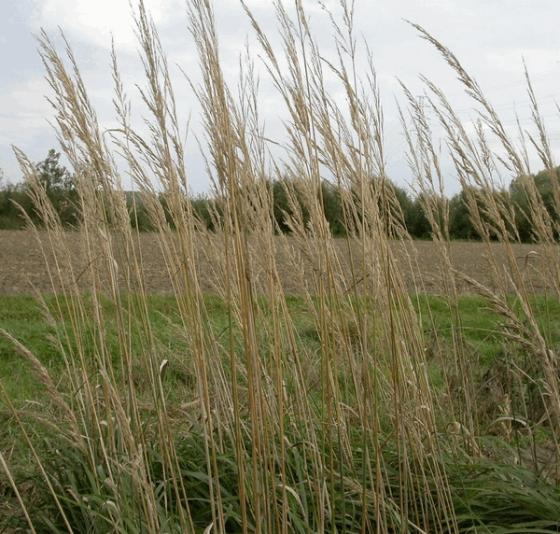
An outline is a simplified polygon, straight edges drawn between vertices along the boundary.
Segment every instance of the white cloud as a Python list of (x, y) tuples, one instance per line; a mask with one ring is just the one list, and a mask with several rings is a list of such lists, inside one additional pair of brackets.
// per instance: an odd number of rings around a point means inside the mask
[[(61, 27), (71, 37), (77, 37), (96, 46), (107, 47), (110, 43), (110, 36), (114, 36), (117, 46), (121, 48), (134, 49), (136, 44), (136, 39), (134, 34), (132, 14), (129, 0), (37, 0), (33, 26), (51, 30)], [(146, 7), (157, 25), (161, 27), (185, 15), (185, 3), (179, 0), (145, 0)]]
[[(453, 74), (433, 48), (421, 40), (402, 19), (417, 21), (450, 47), (487, 92), (508, 124), (513, 122), (513, 101), (518, 105), (521, 118), (528, 116), (522, 70), (522, 56), (526, 59), (536, 92), (542, 101), (543, 113), (551, 120), (556, 141), (560, 135), (554, 128), (556, 116), (553, 104), (560, 75), (560, 48), (553, 48), (557, 43), (555, 22), (560, 14), (559, 0), (470, 0), (356, 0), (356, 36), (360, 44), (363, 33), (372, 50), (385, 106), (387, 149), (396, 176), (408, 176), (402, 152), (404, 148), (393, 98), (402, 96), (395, 77), (404, 81), (414, 94), (421, 94), (425, 89), (416, 77), (420, 70), (446, 91), (465, 119), (471, 117), (472, 102), (466, 99)], [(0, 42), (4, 35), (13, 46), (4, 48), (4, 64), (11, 67), (0, 72), (4, 90), (0, 97), (0, 161), (0, 167), (8, 165), (7, 143), (13, 142), (30, 150), (38, 158), (54, 138), (44, 118), (53, 115), (42, 97), (50, 91), (37, 76), (39, 66), (30, 60), (34, 45), (29, 33), (43, 27), (51, 34), (56, 45), (61, 45), (55, 35), (58, 27), (63, 28), (73, 46), (93, 104), (103, 125), (111, 123), (111, 82), (107, 50), (113, 33), (118, 47), (123, 78), (137, 117), (145, 110), (138, 102), (133, 84), (142, 81), (141, 67), (135, 54), (136, 46), (130, 4), (137, 5), (137, 0), (0, 0)], [(192, 112), (192, 132), (200, 134), (199, 107), (174, 63), (179, 63), (196, 83), (199, 78), (196, 51), (187, 28), (186, 0), (144, 0), (159, 29), (176, 87), (179, 110), (185, 118)], [(248, 34), (251, 53), (262, 55), (238, 0), (212, 0), (216, 16), (223, 67), (228, 81), (235, 83), (238, 74), (239, 54), (244, 48)], [(285, 107), (264, 74), (261, 86), (262, 113), (271, 137), (283, 141), (281, 123)], [(303, 0), (323, 54), (332, 58), (331, 27), (317, 0)], [(272, 0), (245, 0), (276, 47), (280, 46)], [(323, 0), (335, 14), (340, 15), (339, 0)], [(195, 176), (204, 165), (193, 150), (192, 156)], [(334, 95), (339, 86), (329, 79), (328, 86)], [(262, 61), (256, 60), (257, 73), (263, 74)], [(363, 62), (358, 60), (358, 71), (363, 74)], [(294, 2), (286, 1), (285, 5), (290, 10)], [(19, 81), (28, 76), (29, 82)]]
[(0, 172), (4, 173), (7, 182), (15, 182), (21, 174), (11, 147), (14, 145), (26, 152), (32, 160), (38, 159), (44, 155), (49, 147), (54, 146), (55, 135), (47, 120), (54, 115), (52, 109), (44, 97), (47, 92), (46, 83), (42, 77), (38, 76), (12, 84), (8, 90), (0, 93)]
[(45, 118), (52, 114), (52, 109), (44, 97), (47, 92), (47, 86), (42, 77), (38, 77), (26, 80), (14, 86), (8, 91), (0, 95), (0, 140), (0, 144), (17, 144), (26, 140), (33, 136), (38, 134), (50, 128)]
[(495, 52), (487, 54), (487, 61), (493, 67), (505, 72), (519, 74), (522, 69), (522, 60), (525, 59), (530, 73), (537, 75), (549, 73), (560, 67), (560, 49), (534, 48), (518, 49), (510, 49), (500, 52)]

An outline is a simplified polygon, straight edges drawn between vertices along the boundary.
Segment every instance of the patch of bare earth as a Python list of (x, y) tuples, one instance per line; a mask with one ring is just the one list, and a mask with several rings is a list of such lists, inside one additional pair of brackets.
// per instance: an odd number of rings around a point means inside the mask
[[(29, 294), (35, 291), (46, 292), (59, 291), (64, 281), (64, 275), (51, 281), (42, 249), (49, 251), (48, 234), (26, 231), (0, 231), (0, 294)], [(393, 245), (398, 265), (409, 288), (432, 293), (442, 293), (442, 259), (435, 244), (427, 240), (408, 243), (396, 242)], [(450, 255), (453, 267), (480, 283), (492, 288), (497, 276), (508, 276), (509, 271), (504, 247), (497, 243), (489, 246), (472, 242), (452, 242), (450, 246)], [(287, 293), (297, 293), (301, 291), (307, 275), (314, 269), (312, 251), (300, 250), (295, 240), (278, 238), (276, 252), (279, 275)], [(140, 234), (138, 244), (142, 255), (143, 275), (147, 292), (166, 293), (171, 291), (169, 272), (165, 264), (157, 235), (146, 233)], [(534, 245), (513, 245), (514, 255), (524, 276), (537, 292), (545, 291), (550, 285), (551, 276), (547, 276), (546, 262), (540, 248)], [(219, 238), (201, 238), (197, 268), (203, 291), (216, 291), (215, 280), (220, 280), (220, 271), (227, 268), (220, 250)], [(360, 244), (337, 239), (334, 244), (340, 263), (339, 274), (346, 279), (341, 283), (351, 286), (353, 281), (362, 279), (360, 268)], [(80, 286), (87, 290), (89, 282), (83, 275), (93, 258), (86, 259), (83, 254), (84, 235), (76, 232), (67, 232), (65, 239), (71, 261), (67, 262), (80, 280)], [(252, 248), (257, 268), (254, 274), (259, 279), (259, 256), (262, 252), (258, 242)], [(472, 292), (474, 288), (465, 282), (461, 282), (459, 287), (462, 292)], [(365, 258), (367, 264), (375, 261), (376, 250), (371, 250)], [(493, 271), (488, 257), (495, 257), (500, 272)], [(122, 260), (117, 271), (124, 277), (128, 266)], [(349, 261), (350, 249), (354, 258), (354, 265)]]

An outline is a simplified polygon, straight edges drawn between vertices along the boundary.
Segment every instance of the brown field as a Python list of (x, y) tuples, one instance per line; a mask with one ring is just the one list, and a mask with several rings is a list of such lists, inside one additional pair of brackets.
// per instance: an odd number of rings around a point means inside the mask
[[(38, 239), (30, 231), (0, 231), (0, 294), (20, 294), (33, 293), (34, 289), (43, 292), (52, 291)], [(405, 244), (395, 242), (398, 261), (403, 269), (408, 286), (412, 289), (415, 284), (423, 291), (434, 293), (442, 292), (442, 282), (439, 275), (440, 263), (435, 244), (426, 240)], [(477, 281), (490, 287), (494, 285), (489, 263), (486, 259), (489, 251), (484, 244), (471, 242), (453, 242), (451, 246), (451, 257), (454, 267)], [(166, 269), (156, 235), (147, 233), (139, 235), (140, 247), (142, 252), (144, 277), (148, 292), (167, 293), (171, 290)], [(302, 267), (296, 274), (298, 259), (304, 256), (291, 239), (279, 240), (277, 253), (281, 279), (288, 293), (298, 293), (305, 282), (305, 274), (311, 263), (301, 260)], [(544, 260), (537, 245), (514, 245), (514, 252), (522, 271), (537, 292), (545, 291), (551, 285), (546, 282), (552, 278), (543, 275)], [(199, 252), (199, 274), (204, 291), (211, 291), (215, 288), (212, 281), (218, 273), (207, 245), (201, 245)], [(69, 232), (67, 238), (76, 272), (80, 273), (87, 266), (81, 254), (81, 235)], [(342, 266), (341, 272), (350, 272), (347, 259), (348, 242), (343, 239), (336, 239), (335, 244)], [(501, 245), (493, 243), (491, 252), (503, 266), (506, 274), (505, 254)], [(460, 291), (472, 293), (472, 287), (464, 282), (460, 282)], [(39, 240), (45, 240), (46, 234), (39, 233)], [(354, 244), (349, 244), (357, 254), (358, 247)], [(537, 254), (528, 254), (535, 250)]]

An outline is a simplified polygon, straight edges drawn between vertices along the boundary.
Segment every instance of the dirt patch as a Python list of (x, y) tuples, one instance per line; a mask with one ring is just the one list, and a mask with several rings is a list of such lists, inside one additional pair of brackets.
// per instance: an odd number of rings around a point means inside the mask
[[(34, 291), (49, 292), (59, 289), (64, 280), (51, 280), (45, 259), (49, 257), (50, 244), (46, 233), (34, 234), (28, 231), (0, 231), (0, 294), (26, 294)], [(409, 288), (432, 293), (444, 292), (444, 282), (441, 256), (435, 243), (424, 241), (407, 243), (392, 243), (395, 260)], [(479, 243), (454, 242), (450, 246), (450, 258), (454, 268), (477, 281), (492, 288), (499, 277), (508, 277), (510, 272), (505, 249), (501, 244), (486, 245)], [(297, 241), (289, 239), (277, 239), (276, 256), (280, 279), (288, 293), (298, 293), (316, 267), (312, 251), (299, 247)], [(523, 277), (538, 293), (551, 288), (557, 262), (546, 260), (546, 250), (534, 245), (514, 245), (512, 251)], [(169, 274), (170, 267), (165, 264), (157, 235), (147, 233), (139, 235), (139, 249), (142, 254), (142, 271), (146, 288), (149, 292), (166, 293), (172, 290)], [(361, 280), (364, 275), (360, 266), (374, 264), (380, 252), (372, 248), (363, 259), (359, 244), (337, 239), (332, 242), (339, 263), (335, 271), (345, 285), (351, 288), (352, 280)], [(219, 242), (209, 246), (208, 241), (199, 243), (197, 267), (203, 290), (212, 291), (220, 277), (220, 270), (228, 267), (221, 256)], [(83, 253), (84, 235), (69, 231), (63, 238), (71, 260), (68, 265), (79, 278), (87, 268), (89, 259)], [(260, 266), (262, 252), (259, 243), (253, 243), (252, 250), (255, 277), (266, 281), (266, 265)], [(462, 280), (458, 288), (463, 292), (473, 292), (472, 286)], [(120, 261), (119, 275), (124, 277), (129, 266)], [(88, 288), (88, 281), (80, 278), (80, 284)], [(494, 258), (493, 264), (487, 260), (490, 256)]]

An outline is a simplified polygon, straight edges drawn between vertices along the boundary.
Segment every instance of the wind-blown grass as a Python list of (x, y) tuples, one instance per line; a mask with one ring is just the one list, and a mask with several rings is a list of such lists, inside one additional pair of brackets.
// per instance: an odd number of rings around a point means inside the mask
[[(408, 240), (399, 206), (387, 177), (379, 89), (371, 59), (367, 72), (358, 73), (352, 3), (341, 2), (342, 18), (332, 18), (336, 57), (328, 63), (321, 54), (300, 1), (290, 13), (280, 2), (275, 6), (282, 46), (275, 48), (247, 7), (247, 12), (280, 101), (288, 111), (283, 159), (271, 156), (259, 112), (256, 75), (249, 60), (241, 70), (238, 91), (224, 81), (212, 8), (206, 0), (189, 2), (189, 27), (199, 58), (202, 81), (193, 87), (202, 108), (208, 166), (220, 212), (212, 234), (198, 221), (192, 208), (183, 142), (168, 65), (155, 29), (141, 1), (134, 16), (146, 79), (139, 85), (148, 125), (146, 133), (134, 129), (115, 51), (112, 55), (115, 115), (120, 126), (104, 136), (69, 45), (62, 55), (44, 33), (40, 42), (60, 144), (75, 173), (85, 270), (76, 273), (64, 231), (29, 159), (15, 149), (36, 209), (48, 234), (43, 246), (46, 273), (58, 293), (38, 300), (51, 337), (51, 357), (45, 359), (42, 344), (31, 350), (3, 328), (0, 335), (22, 358), (41, 389), (39, 406), (22, 404), (17, 392), (2, 380), (3, 416), (18, 440), (2, 451), (3, 489), (23, 511), (19, 518), (32, 531), (105, 532), (557, 532), (560, 393), (554, 320), (539, 311), (544, 301), (555, 317), (560, 286), (556, 225), (529, 179), (524, 182), (535, 240), (543, 246), (544, 269), (556, 290), (545, 300), (535, 297), (510, 246), (519, 239), (512, 224), (515, 208), (495, 187), (500, 164), (516, 176), (530, 176), (524, 155), (516, 150), (493, 107), (453, 54), (421, 28), (415, 27), (444, 57), (481, 110), (481, 126), (475, 136), (469, 136), (442, 92), (427, 79), (428, 102), (446, 132), (450, 156), (467, 195), (471, 218), (487, 247), (497, 239), (508, 261), (505, 269), (489, 254), (494, 284), (485, 286), (454, 269), (449, 257), (448, 207), (441, 195), (442, 172), (424, 109), (404, 86), (407, 107), (401, 111), (408, 144), (407, 156), (425, 205), (437, 251), (443, 263), (441, 298), (426, 305), (422, 286), (410, 293), (390, 242)], [(137, 234), (131, 226), (121, 172), (131, 175), (156, 230), (172, 293), (172, 306), (147, 295)], [(323, 174), (328, 174), (341, 187), (347, 247), (342, 253), (334, 245), (321, 200)], [(489, 336), (473, 341), (471, 321), (456, 286), (466, 278), (485, 313)], [(276, 230), (269, 180), (287, 175), (289, 241)], [(304, 290), (295, 304), (281, 283), (276, 258), (281, 246)], [(532, 109), (538, 134), (530, 140), (548, 170), (555, 167), (535, 98)], [(216, 301), (204, 296), (195, 266), (203, 258), (210, 266)], [(346, 96), (343, 108), (325, 86), (326, 69), (335, 76)], [(343, 274), (342, 254), (348, 256), (351, 284)], [(301, 258), (311, 265), (311, 275), (302, 276)], [(499, 142), (499, 152), (491, 150), (488, 135)], [(119, 153), (126, 171), (114, 162)]]

